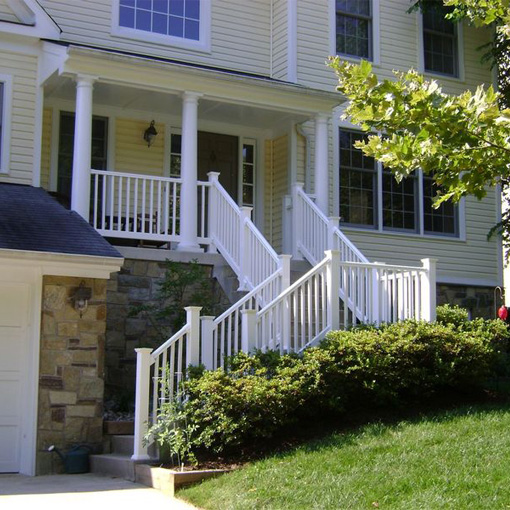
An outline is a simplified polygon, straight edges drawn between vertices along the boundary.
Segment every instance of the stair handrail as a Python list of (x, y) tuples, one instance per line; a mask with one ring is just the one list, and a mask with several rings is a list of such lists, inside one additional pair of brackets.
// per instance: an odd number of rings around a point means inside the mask
[(240, 290), (250, 290), (261, 283), (278, 269), (280, 261), (276, 252), (251, 220), (251, 207), (239, 207), (219, 182), (219, 173), (211, 171), (208, 175), (211, 184), (210, 189), (209, 206), (210, 236), (214, 245), (234, 270), (240, 282)]
[[(340, 250), (342, 260), (365, 263), (370, 261), (363, 254), (341, 230), (338, 224), (339, 218), (336, 217), (328, 218), (324, 213), (306, 193), (303, 188), (303, 183), (296, 183), (294, 186), (294, 201), (293, 206), (296, 210), (294, 218), (294, 232), (296, 232), (296, 243), (297, 247), (309, 262), (313, 265), (320, 261), (324, 252), (329, 249)], [(308, 225), (314, 225), (309, 236), (314, 242), (306, 242), (307, 236), (304, 230)]]

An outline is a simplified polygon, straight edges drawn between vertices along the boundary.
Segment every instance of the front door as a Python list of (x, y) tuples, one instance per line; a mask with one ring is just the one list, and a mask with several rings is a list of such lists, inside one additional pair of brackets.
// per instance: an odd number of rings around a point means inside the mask
[[(71, 112), (61, 112), (60, 119), (59, 142), (58, 167), (57, 188), (59, 201), (65, 206), (70, 207), (72, 183), (72, 174), (74, 143), (75, 114)], [(94, 116), (92, 120), (91, 166), (92, 169), (99, 170), (106, 170), (107, 166), (107, 142), (108, 118)]]
[(198, 132), (198, 180), (203, 181), (208, 180), (207, 173), (212, 171), (220, 173), (219, 180), (221, 184), (235, 201), (238, 203), (238, 137), (234, 136), (205, 132)]

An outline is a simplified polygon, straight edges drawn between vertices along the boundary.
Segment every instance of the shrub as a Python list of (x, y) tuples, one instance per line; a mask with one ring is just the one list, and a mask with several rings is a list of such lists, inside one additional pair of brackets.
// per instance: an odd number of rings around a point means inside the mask
[(469, 320), (469, 316), (468, 311), (456, 305), (452, 306), (447, 304), (436, 307), (436, 320), (439, 324), (448, 325), (460, 326), (466, 324)]
[[(240, 353), (228, 359), (226, 370), (206, 371), (197, 370), (184, 382), (185, 401), (176, 408), (167, 408), (161, 418), (166, 422), (150, 432), (170, 447), (172, 452), (188, 458), (193, 450), (204, 448), (218, 452), (225, 449), (247, 445), (255, 440), (266, 439), (304, 417), (312, 418), (325, 411), (346, 412), (359, 405), (401, 405), (445, 389), (465, 390), (480, 387), (488, 377), (507, 373), (509, 332), (502, 321), (464, 321), (462, 312), (449, 313), (447, 309), (440, 323), (405, 321), (400, 323), (345, 331), (331, 332), (319, 347), (308, 349), (301, 355), (282, 355), (273, 351), (251, 355)], [(177, 433), (176, 424), (184, 430)]]

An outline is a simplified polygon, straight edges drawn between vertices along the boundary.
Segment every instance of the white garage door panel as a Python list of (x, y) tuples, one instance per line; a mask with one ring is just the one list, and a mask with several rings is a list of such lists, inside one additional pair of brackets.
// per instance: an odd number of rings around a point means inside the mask
[(24, 371), (27, 343), (29, 308), (29, 287), (25, 284), (6, 284), (0, 282), (0, 472), (17, 472), (20, 468), (21, 432), (22, 418), (21, 414), (23, 395), (23, 385), (27, 376)]

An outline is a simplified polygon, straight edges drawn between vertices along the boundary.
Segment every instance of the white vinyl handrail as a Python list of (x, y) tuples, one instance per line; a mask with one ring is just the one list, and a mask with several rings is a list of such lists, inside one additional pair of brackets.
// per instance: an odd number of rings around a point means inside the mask
[(240, 290), (251, 290), (273, 274), (279, 269), (279, 258), (275, 251), (260, 232), (250, 218), (251, 214), (251, 208), (244, 207), (240, 208), (221, 185), (218, 179), (218, 173), (210, 172), (209, 179), (211, 190), (209, 203), (210, 211), (210, 236), (212, 242), (234, 270), (240, 282)]

